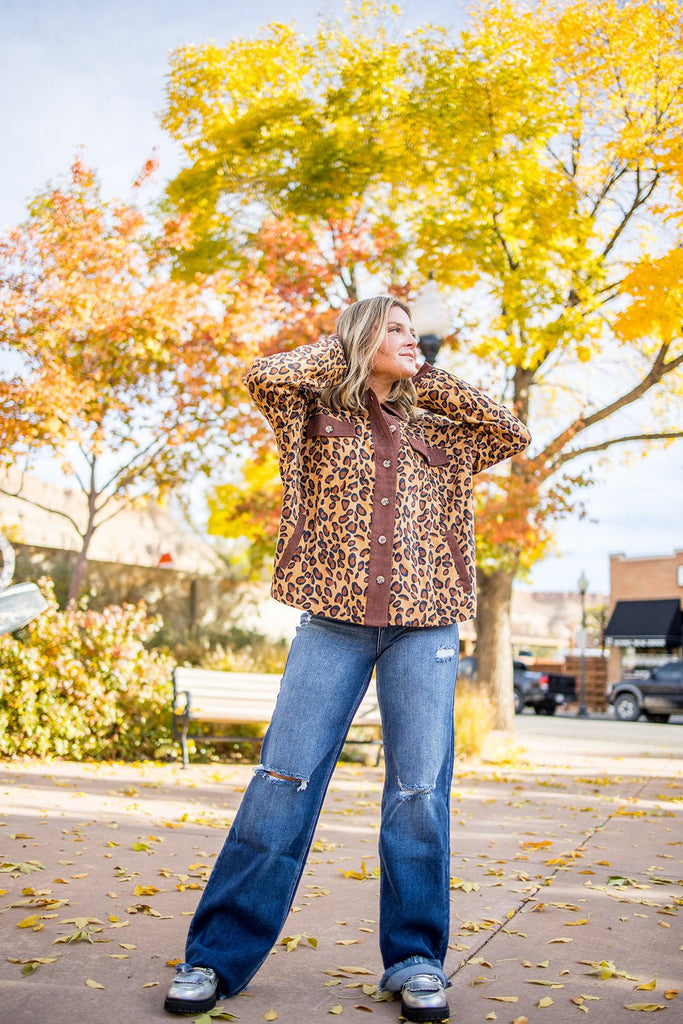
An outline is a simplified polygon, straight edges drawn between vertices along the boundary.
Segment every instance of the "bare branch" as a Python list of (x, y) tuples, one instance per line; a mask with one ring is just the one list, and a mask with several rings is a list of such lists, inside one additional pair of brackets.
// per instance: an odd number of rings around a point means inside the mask
[(575, 458), (596, 452), (605, 450), (613, 446), (630, 442), (672, 440), (683, 437), (683, 431), (675, 432), (645, 433), (622, 436), (584, 447), (567, 451), (558, 456), (554, 461), (554, 469)]
[(47, 506), (39, 502), (18, 493), (13, 492), (0, 487), (0, 493), (18, 500), (47, 512), (61, 517), (67, 520), (81, 539), (85, 536), (74, 519), (66, 512), (62, 510)]
[(608, 418), (618, 411), (637, 401), (666, 376), (674, 371), (683, 364), (683, 353), (667, 363), (666, 356), (669, 348), (668, 344), (660, 347), (648, 372), (639, 383), (616, 399), (590, 415), (576, 417), (572, 423), (552, 440), (531, 462), (540, 469), (544, 466), (544, 475), (550, 475), (559, 463), (563, 449), (579, 434), (587, 429)]

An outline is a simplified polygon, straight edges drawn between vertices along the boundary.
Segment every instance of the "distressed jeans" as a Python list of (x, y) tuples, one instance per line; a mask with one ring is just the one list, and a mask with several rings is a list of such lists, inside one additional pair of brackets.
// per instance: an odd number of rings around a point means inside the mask
[(379, 844), (380, 872), (380, 947), (385, 969), (380, 985), (395, 992), (413, 975), (427, 971), (447, 982), (443, 967), (449, 936), (450, 811), (449, 802), (453, 763), (453, 705), (458, 653), (458, 627), (368, 627), (304, 615), (292, 644), (273, 717), (263, 742), (260, 765), (256, 769), (190, 925), (185, 952), (186, 963), (215, 969), (223, 996), (233, 996), (247, 985), (278, 939), (294, 899), (331, 776), (357, 708), (367, 688), (374, 669), (382, 721), (385, 763)]

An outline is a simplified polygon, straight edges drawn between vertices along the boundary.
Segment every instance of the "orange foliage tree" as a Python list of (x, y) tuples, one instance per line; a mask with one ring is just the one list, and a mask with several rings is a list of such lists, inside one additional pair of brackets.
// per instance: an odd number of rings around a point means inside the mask
[[(210, 469), (243, 435), (255, 436), (260, 428), (240, 388), (243, 371), (266, 342), (274, 300), (257, 271), (242, 276), (237, 289), (229, 273), (195, 274), (188, 280), (175, 280), (170, 273), (172, 263), (193, 241), (182, 220), (168, 217), (155, 228), (138, 204), (105, 202), (94, 172), (76, 158), (66, 185), (49, 188), (33, 199), (26, 222), (0, 239), (0, 348), (9, 358), (0, 379), (0, 404), (3, 414), (0, 457), (14, 472), (4, 477), (2, 492), (21, 498), (20, 476), (41, 455), (51, 454), (84, 496), (82, 519), (68, 517), (81, 543), (68, 597), (76, 597), (81, 587), (90, 543), (97, 528), (128, 504), (162, 496)], [(138, 189), (154, 168), (149, 164), (136, 184)]]

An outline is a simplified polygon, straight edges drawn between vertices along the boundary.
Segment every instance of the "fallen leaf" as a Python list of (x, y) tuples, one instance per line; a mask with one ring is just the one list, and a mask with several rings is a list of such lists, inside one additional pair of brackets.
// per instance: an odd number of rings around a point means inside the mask
[(343, 1006), (340, 1004), (336, 1004), (329, 1009), (328, 1013), (338, 1015), (343, 1012)]
[(654, 990), (656, 987), (656, 977), (649, 982), (644, 982), (637, 985), (635, 990)]
[(40, 921), (40, 917), (37, 915), (30, 915), (30, 916), (17, 923), (16, 927), (22, 929), (30, 928), (36, 930), (43, 927)]
[(625, 1009), (633, 1011), (652, 1012), (665, 1009), (666, 1005), (665, 1004), (647, 1003), (635, 1003), (633, 1004), (625, 1004)]
[(98, 982), (91, 979), (87, 979), (85, 983), (87, 987), (94, 989), (104, 989), (104, 986)]
[(516, 1003), (518, 1000), (518, 996), (490, 996), (485, 998), (495, 1001), (499, 1001), (505, 1003)]
[(537, 1004), (538, 1008), (545, 1008), (555, 1004), (551, 997), (547, 996), (541, 999)]
[(157, 888), (153, 886), (143, 886), (138, 884), (135, 888), (133, 892), (133, 896), (147, 896), (154, 895), (161, 891)]
[(288, 953), (294, 951), (299, 945), (305, 939), (310, 946), (317, 949), (318, 941), (317, 939), (304, 933), (301, 933), (293, 936), (285, 937), (279, 943), (285, 945)]
[(273, 1009), (269, 1009), (264, 1015), (263, 1019), (267, 1021), (273, 1021), (277, 1019), (277, 1013)]

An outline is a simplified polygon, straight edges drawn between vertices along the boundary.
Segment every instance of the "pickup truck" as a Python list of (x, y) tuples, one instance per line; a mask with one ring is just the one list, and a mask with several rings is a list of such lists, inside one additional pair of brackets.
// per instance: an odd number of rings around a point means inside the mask
[(628, 677), (611, 684), (607, 692), (609, 704), (613, 706), (616, 719), (623, 721), (635, 721), (642, 715), (650, 722), (667, 723), (671, 715), (683, 715), (683, 661), (679, 660), (667, 663), (646, 672), (643, 677)]
[[(521, 714), (526, 706), (533, 707), (536, 714), (554, 714), (557, 708), (576, 700), (576, 680), (574, 676), (558, 673), (547, 673), (528, 669), (523, 662), (513, 659), (513, 679), (515, 714)], [(459, 660), (458, 677), (472, 681), (476, 680), (477, 658), (468, 656)]]

